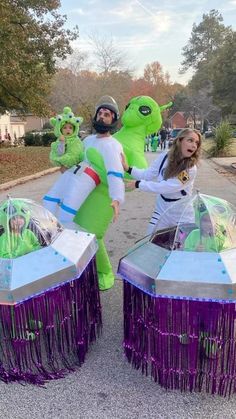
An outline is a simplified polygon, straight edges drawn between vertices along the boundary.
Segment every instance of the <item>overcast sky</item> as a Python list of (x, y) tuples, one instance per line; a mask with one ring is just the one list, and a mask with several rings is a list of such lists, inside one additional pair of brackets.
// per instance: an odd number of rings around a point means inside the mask
[(154, 61), (159, 61), (164, 71), (168, 71), (172, 81), (184, 83), (190, 78), (191, 74), (179, 75), (178, 70), (183, 58), (181, 54), (183, 48), (187, 43), (190, 37), (193, 24), (201, 22), (203, 13), (208, 13), (212, 9), (218, 10), (224, 19), (223, 23), (227, 26), (231, 26), (235, 31), (236, 23), (236, 0), (213, 0), (209, 1), (203, 0), (128, 0), (61, 0), (61, 13), (67, 14), (67, 26), (71, 28), (77, 24), (80, 31), (80, 38), (75, 42), (82, 51), (89, 51), (88, 35), (96, 33), (100, 37), (112, 38), (115, 45), (124, 51), (128, 57), (130, 66), (135, 67), (137, 75), (141, 75), (145, 65)]

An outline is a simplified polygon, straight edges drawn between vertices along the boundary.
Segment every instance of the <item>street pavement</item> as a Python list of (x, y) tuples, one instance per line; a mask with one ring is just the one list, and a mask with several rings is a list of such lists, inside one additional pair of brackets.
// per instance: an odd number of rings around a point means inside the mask
[[(103, 332), (95, 344), (91, 346), (84, 365), (75, 372), (68, 374), (65, 378), (47, 383), (44, 388), (31, 385), (10, 384), (0, 383), (0, 417), (10, 419), (36, 419), (42, 418), (49, 419), (66, 418), (101, 419), (137, 419), (142, 418), (157, 419), (214, 418), (218, 419), (227, 418), (236, 418), (236, 395), (229, 400), (218, 396), (212, 396), (204, 392), (200, 393), (182, 393), (170, 390), (166, 391), (148, 377), (142, 375), (141, 371), (135, 370), (127, 363), (122, 351), (123, 325), (122, 294), (122, 281), (117, 279), (112, 290), (101, 293), (103, 316)], [(126, 202), (117, 223), (111, 224), (106, 240), (113, 267), (116, 272), (119, 260), (133, 244), (143, 236), (155, 203), (155, 195), (138, 191), (126, 193)], [(203, 193), (215, 195), (230, 201), (236, 206), (236, 174), (228, 175), (217, 162), (210, 160), (202, 160), (199, 169), (195, 187)], [(30, 198), (40, 202), (41, 198), (55, 180), (59, 174), (50, 174), (0, 193), (0, 201), (5, 198), (8, 192), (13, 197), (21, 197)], [(157, 153), (146, 153), (149, 163), (156, 157)]]

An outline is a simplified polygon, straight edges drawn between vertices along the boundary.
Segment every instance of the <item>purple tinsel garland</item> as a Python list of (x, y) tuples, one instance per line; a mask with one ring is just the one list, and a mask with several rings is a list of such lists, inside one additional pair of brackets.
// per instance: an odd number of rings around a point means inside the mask
[(20, 380), (41, 385), (46, 381), (63, 377), (67, 371), (72, 371), (83, 363), (90, 342), (94, 341), (102, 326), (101, 309), (95, 261), (94, 257), (80, 277), (18, 304), (14, 306), (0, 305), (0, 379), (6, 382)]
[(127, 359), (137, 369), (141, 369), (146, 375), (150, 372), (153, 379), (167, 389), (176, 389), (194, 391), (200, 391), (204, 389), (208, 393), (226, 396), (236, 392), (236, 356), (235, 303), (204, 302), (185, 299), (177, 299), (154, 297), (148, 295), (124, 280), (124, 348)]

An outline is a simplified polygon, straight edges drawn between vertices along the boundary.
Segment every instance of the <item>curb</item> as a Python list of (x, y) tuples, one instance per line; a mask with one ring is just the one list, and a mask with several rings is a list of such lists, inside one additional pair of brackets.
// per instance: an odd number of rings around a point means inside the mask
[[(235, 174), (236, 164), (236, 163), (230, 163), (229, 161), (228, 165), (226, 161), (225, 164), (219, 163), (216, 158), (212, 158), (210, 159), (213, 163), (214, 164), (220, 168), (225, 170), (226, 171), (230, 173)], [(227, 158), (228, 157), (224, 158), (227, 159)]]
[(3, 191), (11, 188), (18, 185), (26, 183), (26, 182), (31, 180), (36, 179), (45, 175), (54, 173), (60, 170), (60, 168), (59, 167), (55, 167), (39, 172), (35, 173), (31, 175), (20, 178), (14, 180), (0, 185), (0, 191)]

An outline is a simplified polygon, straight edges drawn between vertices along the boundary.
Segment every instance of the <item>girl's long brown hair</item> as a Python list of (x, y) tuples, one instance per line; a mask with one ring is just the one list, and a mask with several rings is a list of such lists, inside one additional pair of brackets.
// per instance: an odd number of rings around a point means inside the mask
[[(187, 170), (194, 166), (198, 164), (200, 156), (202, 138), (200, 133), (197, 129), (185, 128), (179, 132), (179, 133), (176, 137), (168, 153), (168, 162), (164, 172), (164, 180), (175, 177), (180, 173), (185, 170)], [(181, 147), (180, 146), (181, 142), (186, 135), (193, 133), (193, 132), (197, 134), (199, 139), (199, 144), (197, 149), (191, 157), (183, 158), (181, 151)]]

